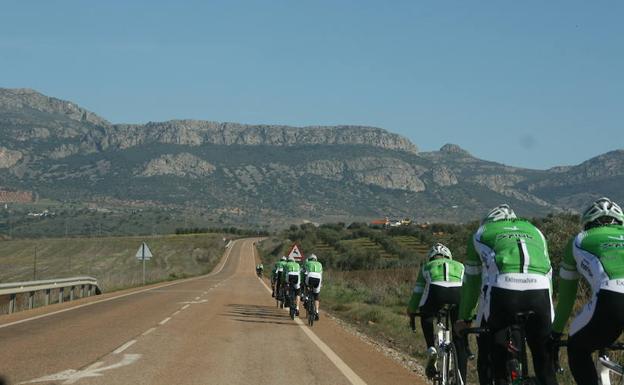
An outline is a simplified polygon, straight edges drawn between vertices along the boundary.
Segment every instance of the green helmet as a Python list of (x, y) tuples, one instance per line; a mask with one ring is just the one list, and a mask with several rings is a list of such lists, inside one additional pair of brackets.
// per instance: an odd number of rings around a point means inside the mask
[(624, 224), (624, 214), (620, 206), (610, 200), (609, 198), (603, 197), (593, 202), (582, 214), (581, 221), (582, 226), (586, 229), (600, 218), (605, 217), (611, 218), (621, 225)]
[(490, 210), (490, 211), (482, 221), (481, 224), (491, 221), (496, 221), (509, 219), (513, 219), (517, 218), (514, 212), (508, 204), (502, 204)]
[(441, 243), (436, 243), (430, 250), (428, 256), (429, 260), (438, 255), (441, 255), (450, 259), (452, 259), (452, 254), (449, 248), (444, 245)]

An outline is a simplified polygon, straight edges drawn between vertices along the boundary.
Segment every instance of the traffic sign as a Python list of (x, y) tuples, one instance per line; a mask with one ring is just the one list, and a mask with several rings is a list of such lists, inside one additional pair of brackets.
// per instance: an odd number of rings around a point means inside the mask
[(299, 262), (304, 258), (303, 254), (299, 249), (298, 245), (294, 243), (288, 255), (288, 259), (289, 258), (292, 256), (295, 260), (295, 261)]
[(144, 241), (139, 248), (136, 254), (136, 258), (139, 260), (150, 260), (153, 256), (148, 246)]

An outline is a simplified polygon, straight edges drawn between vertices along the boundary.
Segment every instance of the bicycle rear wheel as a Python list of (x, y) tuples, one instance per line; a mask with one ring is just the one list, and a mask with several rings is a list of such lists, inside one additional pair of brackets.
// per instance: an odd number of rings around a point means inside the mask
[(459, 368), (457, 351), (455, 345), (451, 342), (448, 346), (446, 361), (446, 384), (451, 385), (464, 385), (465, 382), (461, 375)]

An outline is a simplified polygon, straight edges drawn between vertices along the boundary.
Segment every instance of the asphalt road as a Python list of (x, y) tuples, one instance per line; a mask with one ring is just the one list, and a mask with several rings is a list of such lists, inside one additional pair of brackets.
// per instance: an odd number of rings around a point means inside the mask
[(298, 321), (292, 321), (285, 310), (277, 309), (268, 289), (255, 275), (255, 259), (253, 239), (235, 241), (215, 271), (206, 276), (100, 296), (0, 317), (0, 373), (12, 384), (276, 384), (425, 384), (423, 380), (345, 330), (325, 316), (311, 328)]

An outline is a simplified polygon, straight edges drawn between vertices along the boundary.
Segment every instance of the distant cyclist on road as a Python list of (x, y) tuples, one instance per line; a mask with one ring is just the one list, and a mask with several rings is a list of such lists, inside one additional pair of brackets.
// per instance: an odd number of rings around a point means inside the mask
[(296, 313), (296, 315), (299, 315), (300, 296), (299, 298), (301, 283), (301, 269), (300, 265), (296, 262), (293, 256), (289, 256), (288, 261), (285, 266), (283, 273), (284, 282), (288, 283), (290, 287), (295, 289)]
[[(482, 313), (488, 328), (491, 332), (485, 341), (490, 349), (494, 380), (496, 384), (507, 384), (506, 373), (507, 350), (505, 346), (495, 343), (493, 336), (514, 324), (517, 313), (533, 311), (526, 324), (526, 338), (532, 354), (535, 373), (540, 385), (557, 385), (551, 348), (548, 342), (552, 318), (551, 291), (551, 266), (545, 236), (532, 224), (526, 220), (517, 218), (513, 210), (508, 205), (504, 204), (491, 210), (482, 221), (481, 225), (468, 244), (466, 260), (466, 275), (461, 293), (460, 318), (455, 329), (457, 333), (470, 324), (477, 304), (481, 296)], [(488, 381), (483, 376), (480, 371), (480, 381)]]
[(275, 264), (273, 269), (271, 272), (272, 294), (272, 297), (276, 297), (276, 292), (279, 293), (279, 290), (283, 282), (282, 275), (283, 277), (283, 272), (287, 262), (286, 256), (282, 256), (280, 260)]
[(593, 292), (591, 299), (573, 321), (569, 329), (568, 350), (569, 366), (577, 385), (598, 385), (598, 378), (591, 354), (593, 350), (607, 347), (617, 340), (624, 328), (624, 213), (618, 205), (607, 198), (601, 198), (592, 203), (582, 215), (581, 222), (583, 230), (570, 241), (565, 251), (560, 270), (559, 296), (553, 328), (553, 340), (559, 339), (572, 310), (576, 297), (579, 279), (582, 274)]
[(264, 268), (262, 263), (261, 263), (256, 266), (256, 272), (259, 277), (262, 277)]
[(302, 270), (304, 284), (315, 303), (316, 310), (315, 319), (319, 321), (319, 309), (320, 303), (319, 299), (322, 281), (322, 277), (323, 269), (322, 265), (315, 254), (310, 254), (307, 259)]
[[(463, 264), (452, 259), (451, 251), (443, 244), (437, 242), (431, 249), (428, 255), (428, 261), (421, 267), (416, 284), (408, 305), (407, 312), (410, 316), (420, 313), (422, 330), (428, 347), (427, 351), (429, 358), (426, 370), (427, 377), (431, 379), (437, 374), (437, 352), (434, 346), (434, 321), (438, 312), (444, 305), (451, 304), (460, 305), (460, 290), (464, 273), (464, 268)], [(454, 335), (453, 339), (457, 349), (458, 357), (458, 367), (464, 380), (466, 375), (467, 359), (465, 344), (465, 338), (460, 338)], [(451, 319), (454, 324), (458, 318), (458, 309), (456, 305), (451, 312)]]

